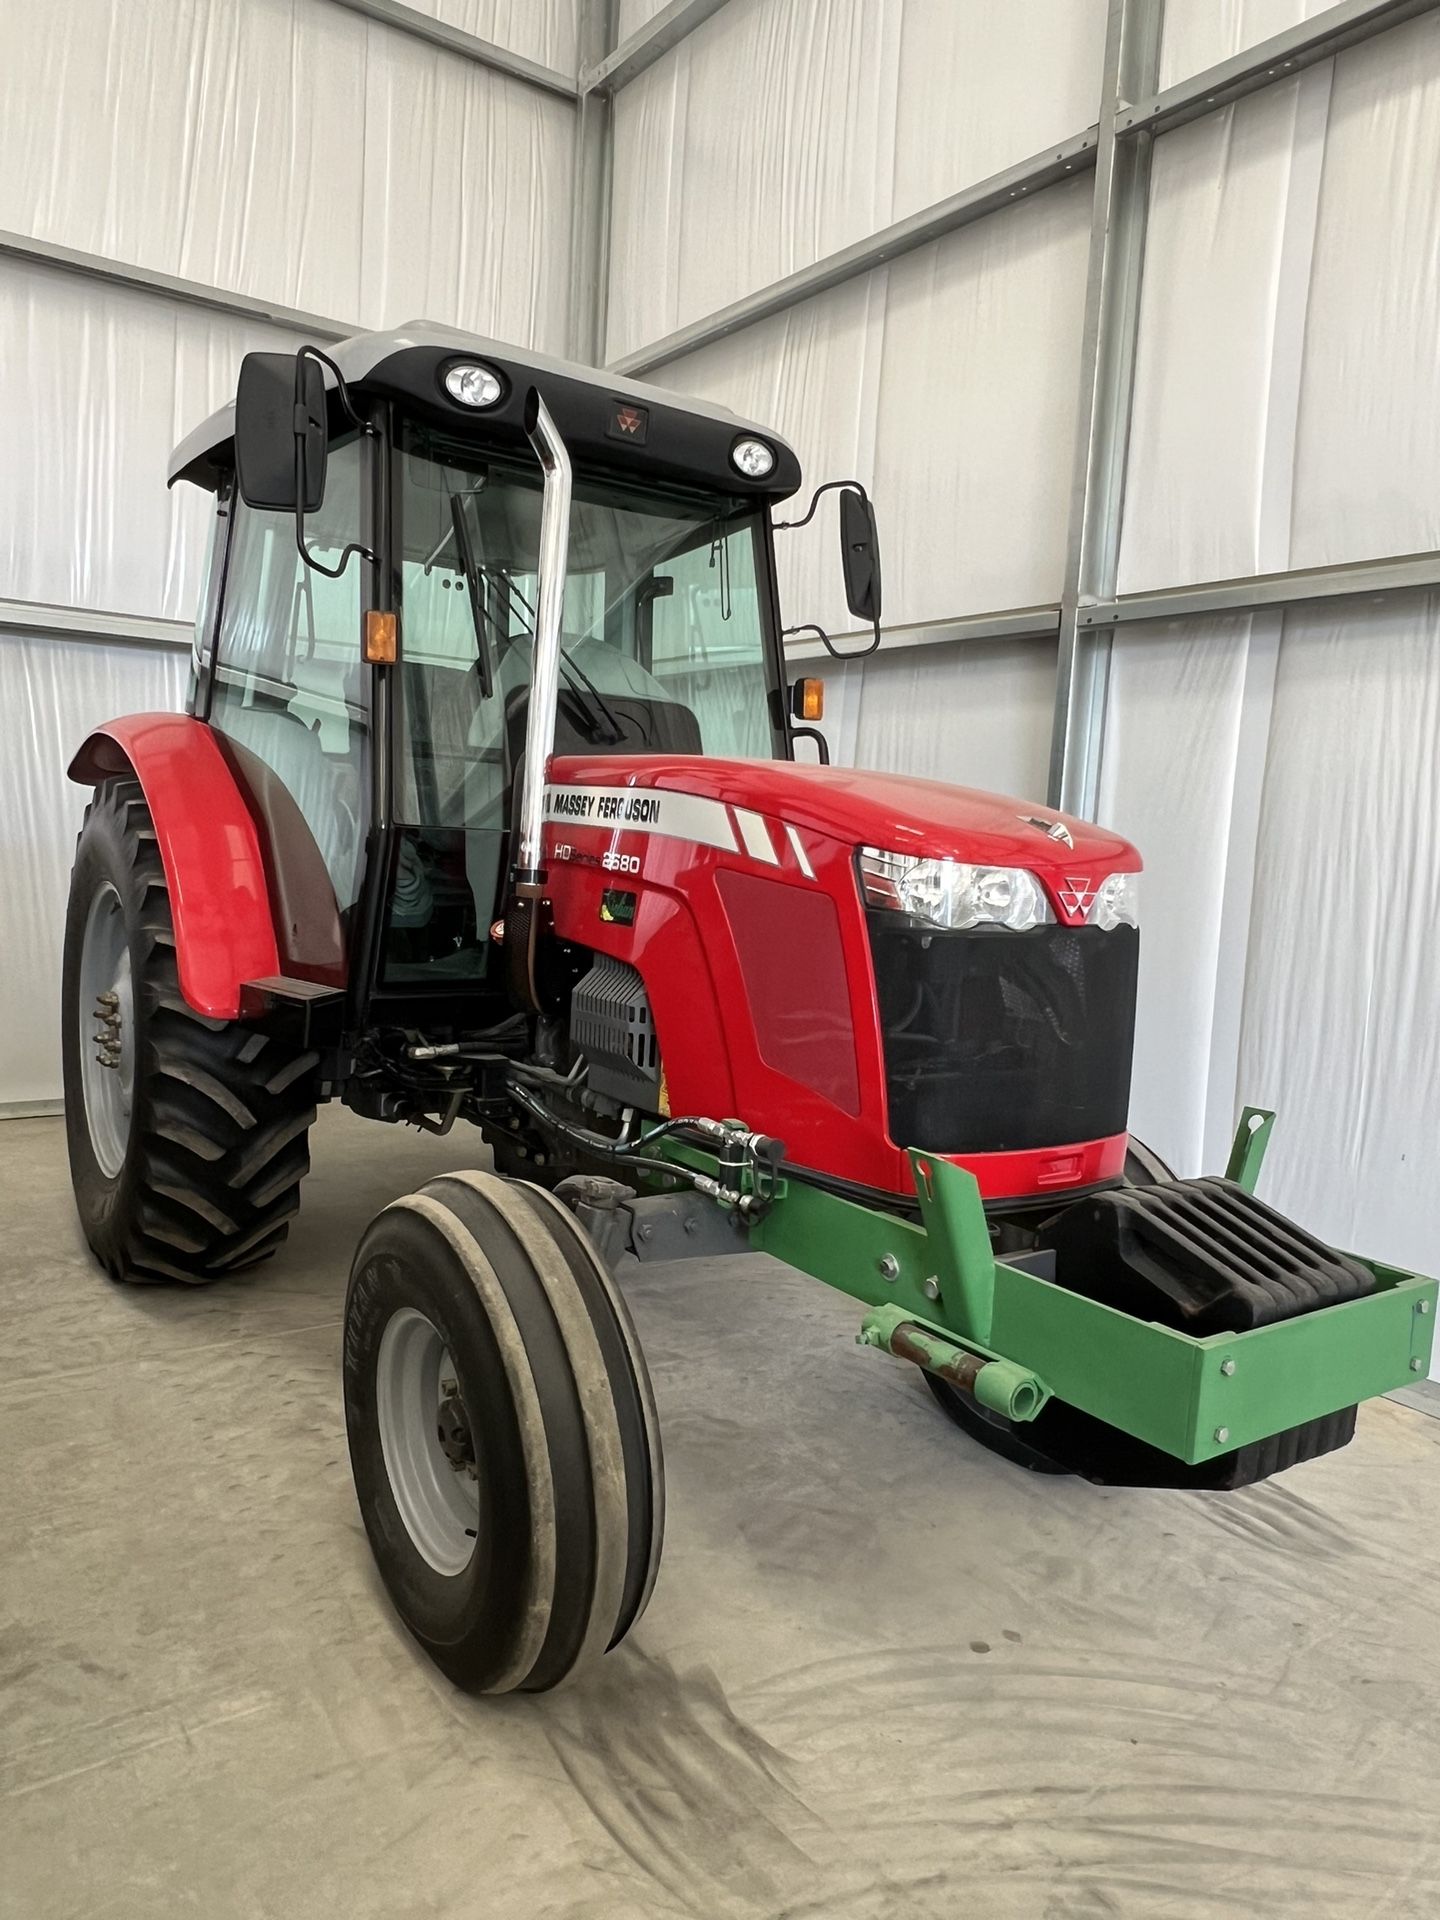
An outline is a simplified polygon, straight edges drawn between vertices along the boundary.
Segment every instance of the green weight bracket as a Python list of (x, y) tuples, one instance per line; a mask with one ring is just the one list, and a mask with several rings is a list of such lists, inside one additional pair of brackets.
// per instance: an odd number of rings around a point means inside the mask
[[(1378, 1282), (1374, 1294), (1242, 1333), (1199, 1337), (1122, 1312), (994, 1257), (984, 1205), (972, 1174), (946, 1159), (912, 1151), (920, 1220), (861, 1204), (790, 1175), (780, 1182), (770, 1208), (750, 1226), (749, 1242), (871, 1307), (859, 1337), (956, 1383), (1006, 1419), (1031, 1420), (1051, 1395), (1193, 1465), (1409, 1383), (1429, 1369), (1439, 1287), (1422, 1276), (1367, 1261)], [(1226, 1172), (1249, 1192), (1257, 1177), (1275, 1115), (1267, 1110), (1246, 1108)], [(713, 1155), (668, 1141), (661, 1151), (695, 1169), (719, 1170)]]
[(1275, 1112), (1247, 1106), (1242, 1112), (1226, 1169), (1226, 1177), (1253, 1195), (1275, 1120)]

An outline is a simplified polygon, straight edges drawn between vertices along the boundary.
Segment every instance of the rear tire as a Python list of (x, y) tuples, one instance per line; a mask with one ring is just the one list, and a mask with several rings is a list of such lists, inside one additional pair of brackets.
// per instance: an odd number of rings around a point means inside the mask
[(309, 1165), (307, 1131), (314, 1117), (314, 1053), (298, 1054), (244, 1023), (207, 1018), (189, 1007), (180, 991), (168, 890), (150, 814), (137, 778), (119, 777), (100, 782), (81, 829), (72, 873), (62, 979), (62, 1052), (67, 1140), (76, 1203), (87, 1241), (105, 1269), (118, 1280), (204, 1283), (245, 1269), (270, 1256), (284, 1239)]
[(663, 1469), (647, 1370), (627, 1314), (602, 1263), (578, 1224), (543, 1190), (485, 1173), (458, 1171), (387, 1207), (368, 1228), (356, 1255), (345, 1308), (344, 1395), (351, 1461), (361, 1514), (381, 1578), (404, 1625), (447, 1678), (471, 1692), (548, 1691), (587, 1667), (624, 1637), (644, 1609), (655, 1581), (663, 1536)]

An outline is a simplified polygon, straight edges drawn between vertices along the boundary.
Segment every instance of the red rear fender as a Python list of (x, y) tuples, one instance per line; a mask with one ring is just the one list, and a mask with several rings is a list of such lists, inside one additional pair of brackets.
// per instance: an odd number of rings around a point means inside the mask
[(246, 800), (208, 725), (184, 715), (152, 713), (112, 721), (90, 734), (69, 766), (69, 778), (84, 786), (130, 771), (139, 779), (152, 817), (170, 895), (180, 987), (188, 1004), (203, 1015), (227, 1019), (238, 1017), (242, 982), (277, 975), (281, 970), (259, 836)]

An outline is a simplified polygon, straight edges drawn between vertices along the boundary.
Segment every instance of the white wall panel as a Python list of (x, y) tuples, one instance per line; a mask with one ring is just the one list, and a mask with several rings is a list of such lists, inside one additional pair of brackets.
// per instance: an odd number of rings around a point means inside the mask
[(1433, 1272), (1439, 1214), (1435, 1146), (1440, 1137), (1440, 1028), (1435, 957), (1440, 905), (1440, 597), (1415, 595), (1376, 608), (1294, 612), (1285, 621), (1266, 771), (1239, 1077), (1251, 1100), (1279, 1109), (1263, 1191), (1323, 1237), (1378, 1257)]
[(1432, 14), (1346, 52), (1335, 61), (1304, 335), (1304, 364), (1297, 440), (1291, 565), (1303, 566), (1440, 547), (1440, 131), (1440, 16)]
[(1288, 563), (1297, 374), (1302, 348), (1311, 241), (1329, 75), (1325, 66), (1164, 136), (1156, 141), (1119, 578), (1121, 592), (1284, 568)]
[(1430, 14), (1156, 141), (1120, 576), (1121, 592), (1440, 547), (1440, 244), (1440, 17)]
[(1016, 0), (1001, 11), (978, 0), (729, 0), (729, 4), (620, 94), (615, 109), (615, 191), (608, 354), (614, 358), (767, 284), (1089, 124), (1096, 115), (1105, 8), (1094, 0)]
[(589, 0), (406, 0), (416, 10), (569, 75), (576, 71), (579, 8)]
[(900, 43), (892, 219), (899, 219), (1074, 134), (1097, 121), (1106, 17), (1105, 0), (1017, 0), (998, 8), (988, 0), (904, 0), (900, 8)]
[(0, 120), (0, 227), (367, 325), (395, 324), (429, 305), (429, 317), (552, 347), (563, 343), (568, 304), (565, 270), (574, 110), (563, 101), (322, 0), (90, 0), (50, 0), (41, 22), (29, 0), (0, 0), (0, 34), (11, 79)]
[[(1075, 415), (1089, 213), (1089, 183), (1078, 181), (966, 228), (863, 278), (666, 366), (659, 377), (671, 386), (721, 402), (784, 433), (796, 446), (810, 487), (828, 478), (858, 477), (871, 489), (880, 512), (887, 626), (1051, 602), (1061, 589)], [(825, 504), (812, 527), (778, 540), (787, 622), (817, 621), (843, 633), (852, 626), (841, 593), (833, 509)]]
[(1164, 88), (1246, 50), (1265, 39), (1293, 27), (1331, 4), (1333, 0), (1165, 0), (1160, 82)]
[(188, 485), (166, 492), (166, 469), (173, 444), (233, 391), (240, 358), (249, 348), (293, 349), (291, 335), (51, 269), (0, 261), (0, 358), (7, 392), (6, 457), (0, 464), (0, 579), (5, 597), (183, 619), (192, 617), (209, 514), (208, 497)]
[(853, 763), (1037, 801), (1044, 798), (1053, 708), (1056, 649), (1053, 641), (941, 643), (882, 653), (863, 665)]
[(363, 168), (365, 223), (360, 256), (363, 276), (356, 309), (361, 325), (376, 328), (421, 316), (545, 351), (563, 354), (569, 346), (569, 206), (575, 111), (563, 102), (402, 36), (390, 34), (383, 58), (367, 64)]
[(1141, 897), (1141, 961), (1131, 1115), (1135, 1132), (1184, 1175), (1206, 1170), (1204, 1141), (1231, 822), (1250, 620), (1244, 618), (1134, 627), (1114, 637), (1098, 818), (1136, 843), (1144, 862)]
[(958, 231), (890, 267), (876, 439), (875, 490), (885, 509), (885, 557), (898, 589), (889, 618), (903, 622), (1056, 600), (1062, 587), (1078, 393), (1091, 192), (1084, 178)]
[[(621, 92), (615, 104), (615, 183), (608, 358), (635, 348), (889, 222), (892, 202), (889, 156), (894, 148), (899, 13), (894, 0), (733, 0)], [(668, 150), (670, 164), (654, 171), (654, 159)]]
[(0, 1024), (0, 1106), (56, 1100), (60, 1095), (60, 968), (68, 876), (87, 793), (64, 778), (66, 766), (90, 727), (118, 713), (178, 708), (183, 702), (189, 654), (125, 645), (106, 646), (0, 631), (0, 715), (4, 716), (6, 751), (0, 755), (0, 894), (5, 902), (0, 950), (4, 968)]

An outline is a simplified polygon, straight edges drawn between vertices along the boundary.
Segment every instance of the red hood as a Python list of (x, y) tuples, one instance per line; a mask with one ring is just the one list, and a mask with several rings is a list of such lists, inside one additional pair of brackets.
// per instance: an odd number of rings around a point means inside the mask
[[(1069, 863), (1099, 873), (1140, 870), (1141, 860), (1132, 845), (1115, 834), (1041, 804), (908, 776), (776, 761), (712, 759), (700, 756), (586, 756), (560, 756), (551, 763), (551, 784), (612, 785), (691, 793), (752, 810), (857, 846), (870, 845), (897, 852), (952, 857), (972, 863), (1017, 866), (1054, 873)], [(1033, 820), (1064, 823), (1073, 846), (1046, 834)]]

